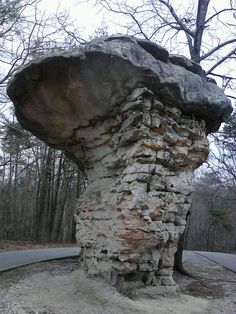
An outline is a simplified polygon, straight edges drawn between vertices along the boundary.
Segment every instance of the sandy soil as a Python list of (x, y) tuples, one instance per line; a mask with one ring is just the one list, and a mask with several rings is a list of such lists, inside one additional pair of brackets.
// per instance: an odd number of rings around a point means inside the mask
[(187, 264), (186, 268), (196, 276), (198, 276), (197, 280), (183, 276), (176, 276), (181, 292), (177, 298), (171, 297), (160, 297), (157, 299), (131, 299), (120, 294), (101, 280), (87, 278), (78, 268), (76, 260), (72, 259), (48, 262), (28, 266), (0, 274), (0, 313), (3, 314), (118, 314), (150, 314), (179, 313), (183, 314), (206, 313), (216, 314), (220, 313), (231, 314), (236, 314), (236, 275), (229, 271), (225, 270), (218, 266), (200, 265)]

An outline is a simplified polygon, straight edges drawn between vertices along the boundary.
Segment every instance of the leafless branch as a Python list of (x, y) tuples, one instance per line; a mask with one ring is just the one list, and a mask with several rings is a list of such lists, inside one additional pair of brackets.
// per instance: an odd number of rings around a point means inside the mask
[(228, 54), (223, 57), (210, 68), (206, 73), (206, 75), (212, 74), (211, 73), (212, 71), (223, 63), (231, 56), (236, 53), (236, 48), (235, 48), (228, 53)]
[(236, 38), (229, 40), (224, 42), (213, 48), (213, 49), (206, 53), (202, 56), (200, 58), (201, 61), (207, 58), (214, 53), (220, 49), (226, 46), (227, 45), (231, 44), (236, 42)]
[(174, 18), (177, 23), (184, 32), (188, 34), (192, 37), (194, 37), (194, 33), (189, 29), (185, 26), (185, 25), (179, 18), (174, 9), (169, 3), (168, 1), (163, 0), (159, 0), (160, 2), (161, 3), (165, 5), (168, 9), (171, 14)]

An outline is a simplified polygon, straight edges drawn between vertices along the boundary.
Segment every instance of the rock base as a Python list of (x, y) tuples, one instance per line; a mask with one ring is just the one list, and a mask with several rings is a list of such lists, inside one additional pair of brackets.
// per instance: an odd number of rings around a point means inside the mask
[(78, 201), (75, 217), (77, 228), (77, 240), (82, 250), (82, 261), (83, 269), (91, 275), (102, 275), (114, 285), (122, 289), (150, 287), (151, 294), (161, 294), (165, 292), (176, 290), (175, 283), (172, 277), (175, 254), (179, 237), (183, 233), (186, 223), (185, 218), (190, 206), (191, 185), (193, 170), (203, 163), (206, 159), (208, 154), (208, 145), (204, 121), (199, 121), (192, 117), (183, 115), (180, 110), (168, 104), (164, 104), (150, 91), (144, 88), (140, 88), (133, 91), (126, 102), (120, 106), (113, 109), (108, 118), (91, 121), (90, 125), (77, 130), (76, 137), (80, 147), (76, 150), (76, 144), (71, 148), (78, 159), (83, 161), (88, 177), (88, 187), (82, 198)]

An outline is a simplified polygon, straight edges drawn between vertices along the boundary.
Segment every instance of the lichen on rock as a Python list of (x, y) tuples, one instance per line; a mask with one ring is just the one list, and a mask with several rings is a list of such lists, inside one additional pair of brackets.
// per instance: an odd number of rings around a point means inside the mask
[(230, 115), (232, 109), (229, 101), (222, 91), (214, 84), (206, 80), (205, 75), (200, 66), (181, 56), (172, 56), (163, 48), (153, 43), (127, 36), (113, 36), (93, 41), (82, 49), (53, 56), (47, 56), (40, 60), (32, 62), (17, 73), (8, 86), (8, 93), (15, 106), (18, 119), (24, 127), (53, 147), (65, 150), (76, 161), (82, 163), (88, 178), (88, 186), (86, 191), (77, 203), (75, 215), (77, 240), (82, 249), (81, 265), (91, 275), (101, 275), (113, 284), (122, 289), (136, 288), (141, 295), (173, 292), (176, 288), (172, 277), (174, 258), (178, 240), (185, 227), (185, 217), (191, 203), (191, 184), (193, 171), (206, 160), (209, 151), (207, 133), (217, 130), (221, 122)]

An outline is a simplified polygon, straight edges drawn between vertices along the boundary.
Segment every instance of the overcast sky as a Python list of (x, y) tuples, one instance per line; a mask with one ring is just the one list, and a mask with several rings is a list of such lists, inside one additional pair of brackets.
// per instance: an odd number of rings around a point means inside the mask
[(58, 7), (62, 10), (64, 9), (69, 11), (71, 18), (72, 19), (76, 20), (77, 24), (85, 34), (89, 35), (93, 34), (97, 27), (101, 25), (103, 18), (105, 12), (98, 12), (100, 11), (97, 7), (93, 6), (91, 1), (67, 0), (42, 0), (41, 6), (43, 10), (47, 10), (48, 12), (55, 13)]

